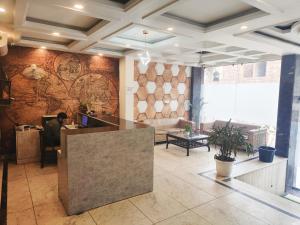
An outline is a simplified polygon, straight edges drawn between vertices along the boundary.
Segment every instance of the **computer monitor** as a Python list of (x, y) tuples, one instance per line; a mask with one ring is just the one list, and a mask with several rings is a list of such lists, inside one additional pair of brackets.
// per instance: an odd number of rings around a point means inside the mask
[(88, 125), (88, 116), (84, 115), (83, 114), (81, 120), (81, 124), (83, 127), (87, 127)]

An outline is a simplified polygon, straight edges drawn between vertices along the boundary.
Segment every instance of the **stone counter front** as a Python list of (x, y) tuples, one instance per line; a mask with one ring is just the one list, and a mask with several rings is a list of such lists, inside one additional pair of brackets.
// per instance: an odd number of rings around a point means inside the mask
[(82, 129), (83, 133), (75, 130), (73, 135), (71, 130), (66, 130), (61, 132), (61, 151), (58, 155), (58, 182), (59, 196), (65, 208), (68, 215), (78, 214), (87, 210), (145, 193), (153, 191), (153, 169), (154, 131), (152, 127), (143, 126), (143, 128), (122, 130), (113, 130), (105, 129), (101, 132), (88, 132), (90, 129)]

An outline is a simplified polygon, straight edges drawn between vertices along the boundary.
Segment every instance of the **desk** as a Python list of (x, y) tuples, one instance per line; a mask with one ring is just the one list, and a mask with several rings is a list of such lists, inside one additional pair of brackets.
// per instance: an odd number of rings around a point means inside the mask
[(20, 131), (16, 131), (16, 156), (17, 164), (22, 164), (26, 163), (39, 162), (40, 160), (40, 141), (39, 130), (33, 129), (29, 129), (31, 130)]
[(58, 152), (58, 188), (59, 196), (65, 208), (68, 215), (78, 214), (87, 210), (149, 192), (153, 191), (153, 169), (154, 147), (154, 128), (143, 124), (140, 124), (113, 117), (104, 116), (106, 117), (89, 117), (89, 120), (98, 120), (91, 123), (101, 125), (101, 127), (91, 127), (80, 129), (61, 129), (61, 151)]

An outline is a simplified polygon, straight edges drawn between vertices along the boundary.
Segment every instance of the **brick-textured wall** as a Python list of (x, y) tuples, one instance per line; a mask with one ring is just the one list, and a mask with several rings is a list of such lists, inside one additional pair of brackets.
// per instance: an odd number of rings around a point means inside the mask
[[(42, 115), (49, 114), (56, 114), (61, 111), (66, 112), (69, 117), (73, 117), (78, 110), (80, 102), (90, 102), (96, 111), (105, 111), (117, 115), (119, 114), (119, 61), (118, 59), (80, 54), (75, 54), (57, 51), (19, 47), (11, 47), (9, 51), (8, 55), (4, 57), (0, 57), (0, 62), (12, 83), (12, 95), (15, 99), (10, 107), (0, 108), (0, 128), (2, 132), (4, 143), (7, 148), (13, 147), (13, 130), (14, 124), (40, 124)], [(35, 72), (31, 73), (33, 63), (37, 68)], [(42, 76), (41, 79), (34, 79), (34, 73), (37, 77)]]
[(191, 68), (186, 66), (171, 64), (165, 64), (152, 62), (147, 65), (149, 66), (143, 66), (139, 61), (135, 61), (135, 75), (134, 80), (135, 104), (134, 116), (136, 120), (167, 118), (174, 118), (183, 117), (188, 119), (190, 106), (190, 95), (191, 73)]

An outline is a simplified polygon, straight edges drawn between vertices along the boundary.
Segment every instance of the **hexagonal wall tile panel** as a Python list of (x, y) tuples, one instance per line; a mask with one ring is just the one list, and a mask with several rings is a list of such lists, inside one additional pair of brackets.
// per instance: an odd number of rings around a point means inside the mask
[(139, 87), (139, 83), (137, 81), (133, 81), (133, 93), (136, 93)]
[(145, 113), (140, 113), (137, 118), (138, 121), (145, 121), (143, 120), (147, 119), (147, 117)]
[(171, 111), (174, 112), (172, 111), (177, 111), (178, 103), (178, 101), (176, 100), (171, 100), (170, 105)]
[(183, 105), (179, 105), (177, 109), (177, 114), (179, 117), (183, 117), (184, 116), (185, 110)]
[(163, 100), (165, 104), (169, 104), (171, 100), (171, 96), (168, 94), (163, 96)]
[(173, 77), (171, 81), (171, 84), (173, 88), (177, 88), (178, 82), (179, 84), (177, 77)]
[(179, 70), (179, 66), (175, 64), (173, 64), (171, 68), (172, 75), (174, 76), (178, 76)]
[(188, 88), (186, 88), (184, 94), (184, 95), (187, 100), (190, 99), (191, 95), (190, 97), (190, 89)]
[(146, 100), (147, 96), (147, 91), (145, 87), (139, 87), (137, 93), (138, 99), (141, 100)]
[(139, 113), (145, 113), (148, 105), (146, 101), (139, 101), (137, 105), (137, 106)]
[(147, 70), (148, 70), (148, 65), (150, 64), (146, 65), (145, 65), (140, 62), (139, 61), (138, 66), (139, 72), (142, 74), (146, 74)]
[(171, 113), (171, 109), (169, 104), (165, 104), (162, 111), (162, 114), (164, 118), (169, 118), (169, 117)]
[(162, 75), (165, 69), (165, 68), (164, 64), (160, 63), (157, 63), (155, 67), (155, 68), (157, 75), (160, 75), (158, 76)]
[(185, 89), (186, 89), (185, 83), (179, 83), (177, 87), (178, 92), (181, 96), (182, 95), (185, 93)]
[(165, 83), (164, 83), (163, 87), (165, 95), (166, 94), (170, 94), (172, 88), (171, 83), (167, 82)]
[(140, 75), (137, 80), (138, 84), (141, 86), (145, 86), (147, 83), (147, 79), (145, 75)]
[(192, 67), (188, 66), (185, 68), (185, 72), (187, 77), (191, 77), (191, 68)]
[(154, 93), (156, 89), (156, 85), (155, 82), (151, 81), (148, 81), (146, 85), (146, 88), (149, 94), (153, 94)]
[(189, 111), (190, 109), (190, 100), (185, 100), (184, 105), (184, 109), (185, 111)]
[(179, 105), (183, 105), (185, 100), (186, 100), (184, 95), (179, 95), (178, 100)]
[(170, 118), (178, 118), (177, 112), (175, 111), (176, 112), (172, 112), (171, 111)]
[(186, 76), (185, 72), (181, 70), (178, 76), (178, 81), (181, 82), (185, 82), (186, 80)]
[(150, 105), (149, 104), (146, 110), (146, 115), (148, 119), (153, 119), (155, 117), (156, 113), (154, 107)]
[(170, 94), (172, 99), (177, 99), (179, 95), (177, 88), (173, 88), (172, 87), (171, 92)]
[(172, 78), (172, 72), (168, 69), (169, 70), (165, 70), (164, 74), (163, 72), (163, 77), (165, 81), (166, 82), (170, 82)]
[(162, 119), (163, 118), (163, 114), (160, 112), (158, 113), (156, 113), (155, 118), (156, 119)]
[(155, 81), (157, 86), (162, 87), (165, 81), (164, 80), (162, 76), (157, 76)]
[(155, 91), (154, 95), (157, 101), (158, 100), (162, 100), (164, 96), (164, 89), (161, 87), (157, 87)]
[(149, 82), (150, 81), (155, 81), (156, 77), (156, 71), (155, 71), (153, 63), (152, 62), (149, 66), (148, 71), (147, 70), (146, 76)]
[(148, 105), (152, 105), (153, 106), (156, 101), (156, 100), (153, 94), (149, 95), (148, 94), (147, 101)]
[(162, 112), (164, 105), (163, 101), (156, 101), (154, 105), (155, 111), (158, 112)]

